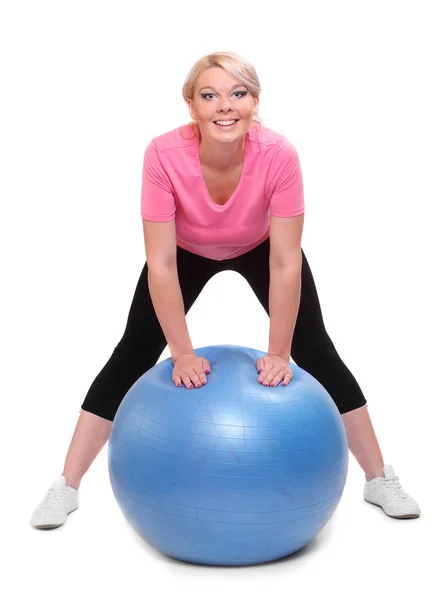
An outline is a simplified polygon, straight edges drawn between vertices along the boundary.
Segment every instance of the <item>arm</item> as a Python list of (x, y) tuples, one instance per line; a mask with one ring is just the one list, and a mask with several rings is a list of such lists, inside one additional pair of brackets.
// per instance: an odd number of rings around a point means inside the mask
[(270, 314), (269, 346), (268, 354), (275, 354), (281, 356), (289, 362), (290, 359), (292, 340), (299, 310), (301, 287), (301, 261), (300, 264), (290, 268), (284, 268), (278, 267), (270, 270), (269, 308)]
[(177, 269), (177, 265), (156, 266), (148, 267), (148, 286), (155, 312), (168, 344), (174, 361), (181, 355), (194, 351), (189, 334), (185, 316), (185, 310), (184, 303), (180, 287)]
[(174, 360), (179, 356), (188, 352), (194, 352), (186, 323), (184, 303), (179, 283), (177, 265), (176, 222), (175, 218), (176, 207), (174, 194), (170, 180), (161, 162), (157, 143), (154, 138), (145, 150), (142, 178), (141, 211), (143, 223), (144, 238), (148, 269), (148, 288), (156, 315)]
[(173, 360), (185, 353), (194, 352), (188, 330), (185, 315), (185, 309), (177, 271), (177, 252), (175, 219), (165, 222), (154, 222), (143, 219), (144, 238), (148, 269), (148, 288), (155, 312), (170, 349)]
[(279, 355), (289, 362), (293, 336), (300, 304), (302, 259), (301, 242), (304, 219), (304, 214), (295, 217), (283, 218), (271, 216), (270, 231), (270, 258), (269, 262), (270, 276), (269, 300), (270, 325), (268, 354), (274, 354)]

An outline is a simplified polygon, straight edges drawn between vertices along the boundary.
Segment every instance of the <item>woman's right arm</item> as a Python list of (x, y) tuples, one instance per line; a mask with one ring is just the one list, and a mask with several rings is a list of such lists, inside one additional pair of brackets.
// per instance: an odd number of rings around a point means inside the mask
[(178, 278), (177, 265), (166, 266), (160, 265), (156, 266), (148, 267), (148, 285), (150, 294), (157, 317), (166, 339), (174, 362), (178, 357), (187, 353), (194, 353), (186, 321), (184, 304)]
[(164, 334), (174, 362), (181, 355), (194, 352), (186, 321), (184, 303), (179, 282), (176, 257), (177, 253), (175, 219), (167, 222), (154, 222), (143, 219), (145, 248), (148, 268), (148, 285), (149, 291), (156, 315)]

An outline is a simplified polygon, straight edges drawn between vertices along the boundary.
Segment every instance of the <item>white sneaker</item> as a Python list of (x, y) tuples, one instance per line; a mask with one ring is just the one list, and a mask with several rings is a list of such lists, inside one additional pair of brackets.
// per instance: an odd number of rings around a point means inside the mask
[(395, 474), (391, 465), (384, 465), (383, 470), (384, 477), (379, 476), (365, 482), (364, 487), (364, 499), (368, 502), (380, 506), (388, 516), (401, 519), (416, 518), (420, 517), (420, 508), (416, 501), (408, 494), (404, 490), (399, 483), (399, 479)]
[(40, 529), (49, 529), (62, 526), (65, 522), (68, 515), (79, 507), (79, 494), (78, 490), (67, 485), (65, 476), (62, 475), (55, 479), (44, 498), (34, 511), (30, 520), (30, 524), (34, 527)]

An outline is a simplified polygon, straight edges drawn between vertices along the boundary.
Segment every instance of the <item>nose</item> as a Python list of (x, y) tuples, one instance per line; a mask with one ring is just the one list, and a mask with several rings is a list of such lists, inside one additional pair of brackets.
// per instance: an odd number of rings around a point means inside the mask
[(229, 111), (233, 111), (233, 108), (231, 104), (228, 100), (224, 99), (222, 99), (218, 110), (221, 113), (228, 113)]
[(236, 118), (235, 114), (231, 108), (227, 110), (219, 110), (218, 113), (219, 114), (218, 119), (231, 119)]

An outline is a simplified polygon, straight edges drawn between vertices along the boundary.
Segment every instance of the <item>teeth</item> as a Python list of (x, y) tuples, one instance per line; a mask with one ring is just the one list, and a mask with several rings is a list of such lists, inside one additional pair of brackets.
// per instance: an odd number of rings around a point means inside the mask
[(217, 121), (216, 123), (220, 125), (228, 125), (232, 124), (236, 122), (236, 120), (232, 120), (234, 121)]

